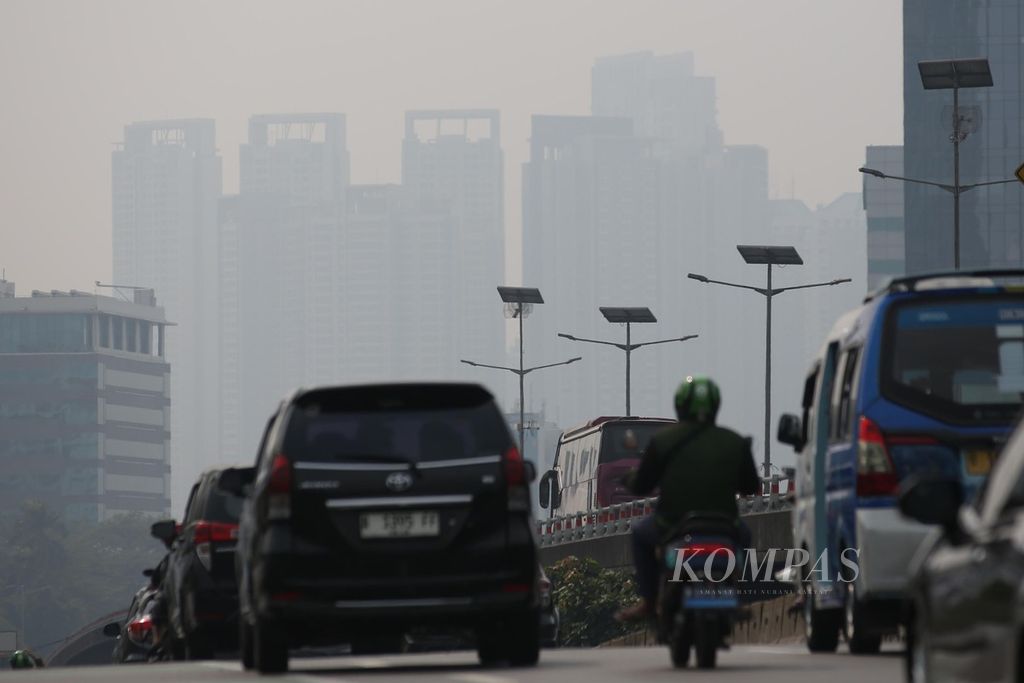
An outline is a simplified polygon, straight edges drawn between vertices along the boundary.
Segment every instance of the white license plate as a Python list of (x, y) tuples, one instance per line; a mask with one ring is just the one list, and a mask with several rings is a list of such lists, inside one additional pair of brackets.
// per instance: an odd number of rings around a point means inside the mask
[(365, 513), (360, 515), (360, 538), (405, 538), (438, 536), (440, 531), (439, 512), (419, 510), (420, 511), (412, 511)]

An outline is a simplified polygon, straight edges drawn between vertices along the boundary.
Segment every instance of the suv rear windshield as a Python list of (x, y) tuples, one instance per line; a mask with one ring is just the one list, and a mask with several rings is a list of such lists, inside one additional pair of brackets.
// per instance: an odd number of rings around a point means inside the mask
[(1024, 298), (1004, 296), (978, 296), (938, 301), (917, 301), (895, 306), (889, 311), (882, 351), (882, 392), (892, 400), (938, 418), (956, 422), (978, 421), (1007, 422), (1014, 418), (1021, 406), (1024, 389)]
[(242, 497), (216, 490), (215, 486), (211, 486), (203, 516), (205, 520), (215, 522), (238, 523), (242, 505)]
[(364, 404), (362, 409), (353, 409), (350, 402), (308, 402), (296, 405), (289, 421), (283, 450), (292, 458), (310, 461), (346, 461), (425, 462), (502, 454), (512, 444), (508, 429), (494, 403), (489, 400), (481, 404), (444, 407), (445, 401), (437, 400), (434, 407), (425, 407), (421, 401), (396, 401), (392, 402), (382, 401), (375, 407)]
[[(608, 463), (626, 459), (637, 459), (643, 454), (654, 434), (672, 425), (669, 423), (662, 423), (644, 423), (614, 424), (606, 426), (602, 431), (603, 435), (600, 452), (600, 463)], [(624, 440), (627, 430), (632, 430), (637, 440), (637, 446), (635, 450), (626, 448)]]

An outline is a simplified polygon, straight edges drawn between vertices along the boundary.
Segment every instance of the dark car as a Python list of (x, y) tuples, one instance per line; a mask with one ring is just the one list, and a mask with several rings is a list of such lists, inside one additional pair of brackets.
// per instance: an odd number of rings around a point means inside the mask
[(221, 469), (213, 469), (202, 474), (190, 493), (184, 519), (172, 545), (162, 589), (166, 601), (169, 633), (175, 658), (200, 659), (211, 658), (217, 650), (232, 649), (237, 646), (238, 589), (235, 580), (234, 555), (242, 499), (217, 487)]
[[(242, 663), (268, 673), (287, 669), (289, 647), (350, 642), (354, 651), (368, 651), (391, 642), (398, 650), (406, 633), (428, 626), (433, 632), (473, 630), (482, 663), (506, 660), (515, 665), (534, 665), (538, 658), (539, 605), (537, 563), (528, 485), (535, 473), (516, 448), (492, 395), (473, 384), (397, 384), (323, 388), (301, 391), (286, 400), (268, 426), (257, 458), (254, 481), (242, 515), (238, 556)], [(236, 471), (225, 487), (239, 492), (245, 487)]]
[(542, 644), (547, 647), (557, 647), (560, 622), (560, 615), (553, 596), (553, 584), (541, 567), (539, 578), (540, 608), (540, 639)]
[[(968, 680), (985, 681), (1018, 681), (1022, 670), (1022, 636), (1024, 632), (1024, 427), (1020, 423), (995, 463), (990, 477), (973, 503), (964, 505), (963, 487), (958, 478), (942, 473), (920, 476), (906, 485), (900, 497), (900, 510), (915, 520), (937, 526), (920, 550), (911, 567), (910, 596), (908, 619), (907, 678), (912, 681)], [(1024, 383), (1024, 376), (1006, 377), (1005, 382)], [(1020, 331), (1020, 324), (1006, 326)]]
[(162, 614), (160, 583), (162, 572), (166, 564), (166, 556), (157, 568), (144, 570), (144, 574), (149, 580), (136, 591), (123, 622), (113, 622), (104, 626), (104, 634), (116, 638), (112, 659), (114, 663), (148, 662), (153, 656), (159, 644), (160, 632), (159, 624)]

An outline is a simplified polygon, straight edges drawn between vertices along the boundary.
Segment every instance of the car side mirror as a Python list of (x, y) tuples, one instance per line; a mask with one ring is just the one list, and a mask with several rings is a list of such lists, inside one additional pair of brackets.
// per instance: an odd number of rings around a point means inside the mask
[(255, 479), (255, 467), (240, 467), (238, 468), (227, 468), (221, 471), (217, 481), (217, 488), (222, 491), (240, 497), (245, 497), (249, 487)]
[(552, 471), (548, 470), (540, 479), (538, 487), (538, 495), (539, 503), (542, 508), (547, 509), (551, 502), (551, 475)]
[(119, 637), (121, 630), (121, 625), (117, 622), (112, 622), (104, 625), (102, 632), (104, 636), (109, 637)]
[(151, 525), (150, 530), (151, 536), (161, 541), (168, 546), (174, 541), (178, 534), (178, 526), (174, 519), (165, 520), (159, 521)]
[(941, 526), (949, 534), (955, 533), (959, 527), (959, 511), (964, 501), (963, 487), (959, 480), (948, 476), (931, 474), (910, 476), (901, 486), (898, 501), (899, 509), (904, 516), (924, 524)]
[(797, 415), (787, 413), (780, 416), (777, 432), (777, 440), (781, 443), (787, 444), (792, 446), (797, 453), (801, 452), (805, 444), (803, 434), (801, 420)]
[(558, 509), (561, 504), (561, 493), (559, 485), (558, 474), (557, 470), (551, 469), (544, 474), (541, 478), (539, 488), (539, 496), (541, 507), (548, 509)]
[(156, 573), (155, 569), (151, 568), (146, 568), (142, 573), (144, 577), (148, 578), (152, 578), (155, 574)]

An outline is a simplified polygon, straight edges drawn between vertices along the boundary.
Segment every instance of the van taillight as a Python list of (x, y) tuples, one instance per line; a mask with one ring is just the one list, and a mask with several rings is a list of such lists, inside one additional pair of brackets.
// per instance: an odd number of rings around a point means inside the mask
[(290, 519), (290, 497), (292, 482), (292, 470), (290, 460), (283, 454), (277, 454), (273, 459), (267, 488), (268, 498), (268, 518), (274, 520)]
[(515, 446), (511, 446), (507, 450), (504, 457), (504, 470), (506, 485), (510, 487), (525, 486), (525, 468), (521, 453)]
[(857, 454), (857, 475), (856, 488), (858, 496), (887, 496), (896, 495), (899, 483), (890, 457), (887, 450), (884, 436), (878, 426), (868, 418), (862, 416), (859, 423)]

